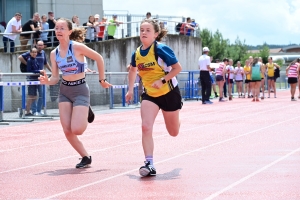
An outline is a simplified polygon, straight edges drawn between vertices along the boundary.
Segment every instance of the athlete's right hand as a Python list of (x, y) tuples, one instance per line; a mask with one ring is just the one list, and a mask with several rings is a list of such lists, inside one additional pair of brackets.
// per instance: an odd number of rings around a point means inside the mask
[(41, 84), (48, 84), (49, 80), (45, 70), (41, 70), (40, 77), (38, 77), (39, 80)]
[(133, 92), (132, 91), (128, 91), (126, 95), (125, 94), (125, 99), (128, 104), (130, 104), (130, 100), (131, 101), (133, 96)]

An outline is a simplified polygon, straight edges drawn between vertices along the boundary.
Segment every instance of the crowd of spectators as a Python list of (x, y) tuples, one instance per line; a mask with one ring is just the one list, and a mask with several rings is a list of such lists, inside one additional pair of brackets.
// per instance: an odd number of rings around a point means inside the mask
[[(16, 13), (14, 17), (6, 25), (4, 21), (0, 23), (0, 33), (10, 33), (7, 35), (3, 35), (4, 52), (9, 52), (7, 51), (14, 52), (15, 50), (15, 45), (14, 41), (17, 37), (17, 34), (22, 32), (19, 37), (21, 48), (19, 48), (23, 51), (30, 49), (28, 44), (29, 40), (33, 47), (40, 40), (44, 42), (45, 47), (54, 47), (58, 45), (58, 41), (55, 36), (55, 32), (49, 30), (54, 29), (57, 18), (56, 19), (53, 12), (49, 10), (48, 15), (44, 14), (40, 15), (38, 12), (34, 13), (32, 19), (30, 19), (24, 23), (21, 22), (22, 17), (21, 13)], [(118, 16), (115, 14), (112, 15), (112, 19), (108, 19), (105, 17), (100, 18), (100, 14), (98, 14), (88, 16), (88, 21), (81, 24), (78, 16), (74, 15), (71, 19), (72, 20), (73, 28), (80, 27), (82, 26), (86, 28), (85, 43), (107, 40), (115, 39), (115, 34), (118, 26), (124, 22), (118, 20)], [(189, 17), (186, 18), (186, 22), (180, 23), (180, 30), (178, 31), (180, 35), (185, 35), (189, 36), (193, 35), (195, 30), (197, 29), (198, 25), (194, 20)], [(159, 22), (161, 29), (166, 28), (167, 22), (161, 21)], [(146, 12), (146, 19), (153, 19), (150, 12)], [(107, 32), (107, 35), (104, 33)]]

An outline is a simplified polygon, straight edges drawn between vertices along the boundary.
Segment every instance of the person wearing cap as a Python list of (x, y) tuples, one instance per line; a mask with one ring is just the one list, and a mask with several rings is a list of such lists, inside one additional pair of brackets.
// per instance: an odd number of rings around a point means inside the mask
[(211, 61), (209, 55), (208, 57), (209, 49), (208, 47), (204, 47), (203, 50), (203, 55), (201, 55), (199, 59), (198, 64), (200, 71), (200, 78), (201, 84), (202, 90), (201, 88), (202, 96), (202, 104), (212, 104), (213, 102), (209, 100), (209, 99), (211, 95), (211, 82), (210, 75), (209, 71), (211, 70), (210, 65)]
[[(21, 13), (16, 13), (14, 17), (9, 21), (5, 30), (4, 33), (21, 33), (22, 31), (21, 20), (22, 16)], [(17, 35), (15, 34), (11, 35), (3, 35), (3, 38), (2, 38), (4, 46), (4, 52), (7, 52), (7, 44), (10, 43), (10, 52), (14, 52), (15, 45), (14, 40), (16, 39)]]
[(100, 20), (100, 15), (99, 14), (95, 14), (94, 16), (94, 20), (95, 34), (95, 39), (97, 42), (98, 40), (97, 41), (98, 36), (98, 35), (100, 31), (100, 23), (99, 18)]
[(108, 40), (112, 39), (116, 39), (114, 37), (116, 30), (117, 26), (118, 26), (124, 22), (117, 21), (117, 15), (115, 14), (113, 14), (113, 19), (109, 20), (109, 24), (107, 28), (108, 34)]

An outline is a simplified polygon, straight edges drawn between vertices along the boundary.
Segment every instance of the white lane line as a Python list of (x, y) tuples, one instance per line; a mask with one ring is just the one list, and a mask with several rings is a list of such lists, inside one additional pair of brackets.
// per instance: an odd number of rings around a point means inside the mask
[(274, 161), (263, 167), (248, 175), (235, 182), (220, 190), (210, 195), (209, 197), (205, 198), (205, 200), (209, 200), (213, 199), (217, 197), (221, 194), (244, 182), (249, 179), (258, 174), (269, 168), (283, 160), (296, 153), (300, 151), (300, 148), (294, 150), (282, 157)]
[[(16, 150), (33, 147), (49, 144), (57, 142), (65, 141), (65, 139), (59, 139), (61, 140), (56, 140), (47, 142), (30, 145), (26, 146), (22, 146), (13, 148), (0, 150), (0, 153), (5, 152)], [(106, 133), (114, 132), (120, 130), (124, 130), (135, 127), (140, 127), (140, 125), (136, 126), (131, 126), (129, 127), (116, 130), (106, 131), (99, 133), (90, 134), (86, 135), (82, 135), (81, 138), (83, 138), (101, 134)], [(243, 115), (245, 116), (233, 118), (228, 120), (211, 123), (204, 125), (203, 125), (194, 128), (199, 128), (206, 126), (213, 125), (211, 124), (221, 123), (225, 122), (230, 121), (233, 119), (239, 119), (246, 116), (248, 116), (250, 115)], [(243, 108), (252, 107), (250, 106), (242, 106), (244, 107), (232, 108), (227, 109), (229, 110), (241, 109)], [(257, 113), (255, 113), (255, 114), (259, 114), (271, 111), (275, 110), (274, 109), (273, 107), (272, 109)], [(186, 117), (185, 118), (189, 118), (197, 116), (198, 119), (201, 114), (199, 115), (192, 116), (190, 115)], [(208, 113), (211, 114), (220, 113), (220, 111), (217, 111), (215, 112)], [(287, 108), (293, 105), (283, 107), (285, 108)], [(187, 130), (184, 130), (180, 132), (183, 132)], [(184, 118), (180, 118), (181, 120), (184, 119)], [(207, 116), (207, 112), (205, 115)], [(281, 109), (283, 109), (282, 108), (278, 108)], [(223, 111), (226, 112), (226, 111), (227, 110)], [(253, 115), (253, 114), (252, 114), (249, 116)], [(164, 119), (160, 120), (163, 121), (163, 120)], [(191, 129), (187, 129), (190, 130), (192, 130)], [(157, 122), (159, 122), (158, 120)], [(167, 133), (166, 135), (168, 135)]]
[[(237, 119), (241, 119), (241, 118), (259, 114), (271, 111), (273, 112), (273, 111), (281, 109), (284, 109), (288, 107), (294, 106), (295, 105), (291, 105), (289, 106), (283, 107), (276, 109), (271, 109), (266, 111), (258, 112), (253, 113), (249, 115), (244, 115), (241, 117), (231, 118), (227, 120), (220, 121), (206, 124), (204, 125), (194, 126), (193, 128), (189, 128), (179, 132), (182, 132), (193, 130), (194, 129), (198, 129), (202, 127), (210, 126), (211, 125), (215, 125), (219, 123), (225, 123), (223, 122), (233, 121)], [(45, 164), (52, 163), (50, 162), (55, 162), (75, 157), (78, 157), (78, 155), (72, 155), (74, 156), (70, 156), (58, 159), (52, 160), (45, 162), (38, 163), (31, 165), (13, 169), (8, 170), (0, 172), (0, 174), (16, 171)], [(142, 142), (140, 141), (142, 140), (138, 140), (130, 142), (129, 142), (113, 146), (104, 148), (97, 150), (91, 151), (91, 153), (94, 153), (112, 149), (117, 148), (124, 146)], [(153, 137), (154, 139), (167, 136), (170, 134), (165, 134), (161, 135)], [(258, 130), (262, 130), (266, 127), (263, 127), (264, 128), (254, 130), (254, 132)], [(275, 122), (275, 124), (268, 126), (267, 127), (271, 127), (277, 124)], [(243, 134), (242, 135), (236, 136), (234, 137), (244, 136), (245, 134)], [(252, 133), (252, 131), (247, 133), (245, 133), (247, 134)], [(223, 141), (228, 141), (226, 140), (225, 140)]]
[[(264, 127), (254, 130), (244, 134), (227, 139), (219, 142), (208, 145), (204, 147), (203, 147), (180, 154), (177, 155), (161, 161), (159, 161), (155, 163), (156, 165), (162, 163), (164, 163), (168, 161), (194, 153), (200, 151), (219, 145), (226, 143), (245, 136), (255, 132), (269, 128), (287, 122), (300, 118), (300, 116), (293, 118), (283, 121)], [(134, 169), (108, 177), (104, 179), (103, 179), (87, 184), (74, 188), (70, 190), (67, 190), (63, 192), (55, 194), (45, 198), (46, 199), (50, 199), (72, 192), (82, 189), (113, 179), (133, 172), (138, 171), (138, 169)], [(290, 153), (291, 155), (296, 152), (300, 150), (300, 148)], [(273, 165), (277, 163), (278, 161), (277, 162), (273, 164)]]

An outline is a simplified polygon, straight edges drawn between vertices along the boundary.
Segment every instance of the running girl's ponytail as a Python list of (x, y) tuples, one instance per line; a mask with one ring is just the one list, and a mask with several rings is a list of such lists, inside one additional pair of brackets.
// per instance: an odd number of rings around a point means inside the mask
[(69, 37), (70, 39), (71, 40), (79, 42), (84, 42), (84, 38), (85, 40), (84, 36), (86, 31), (84, 28), (77, 28), (79, 27), (72, 29), (72, 32)]

